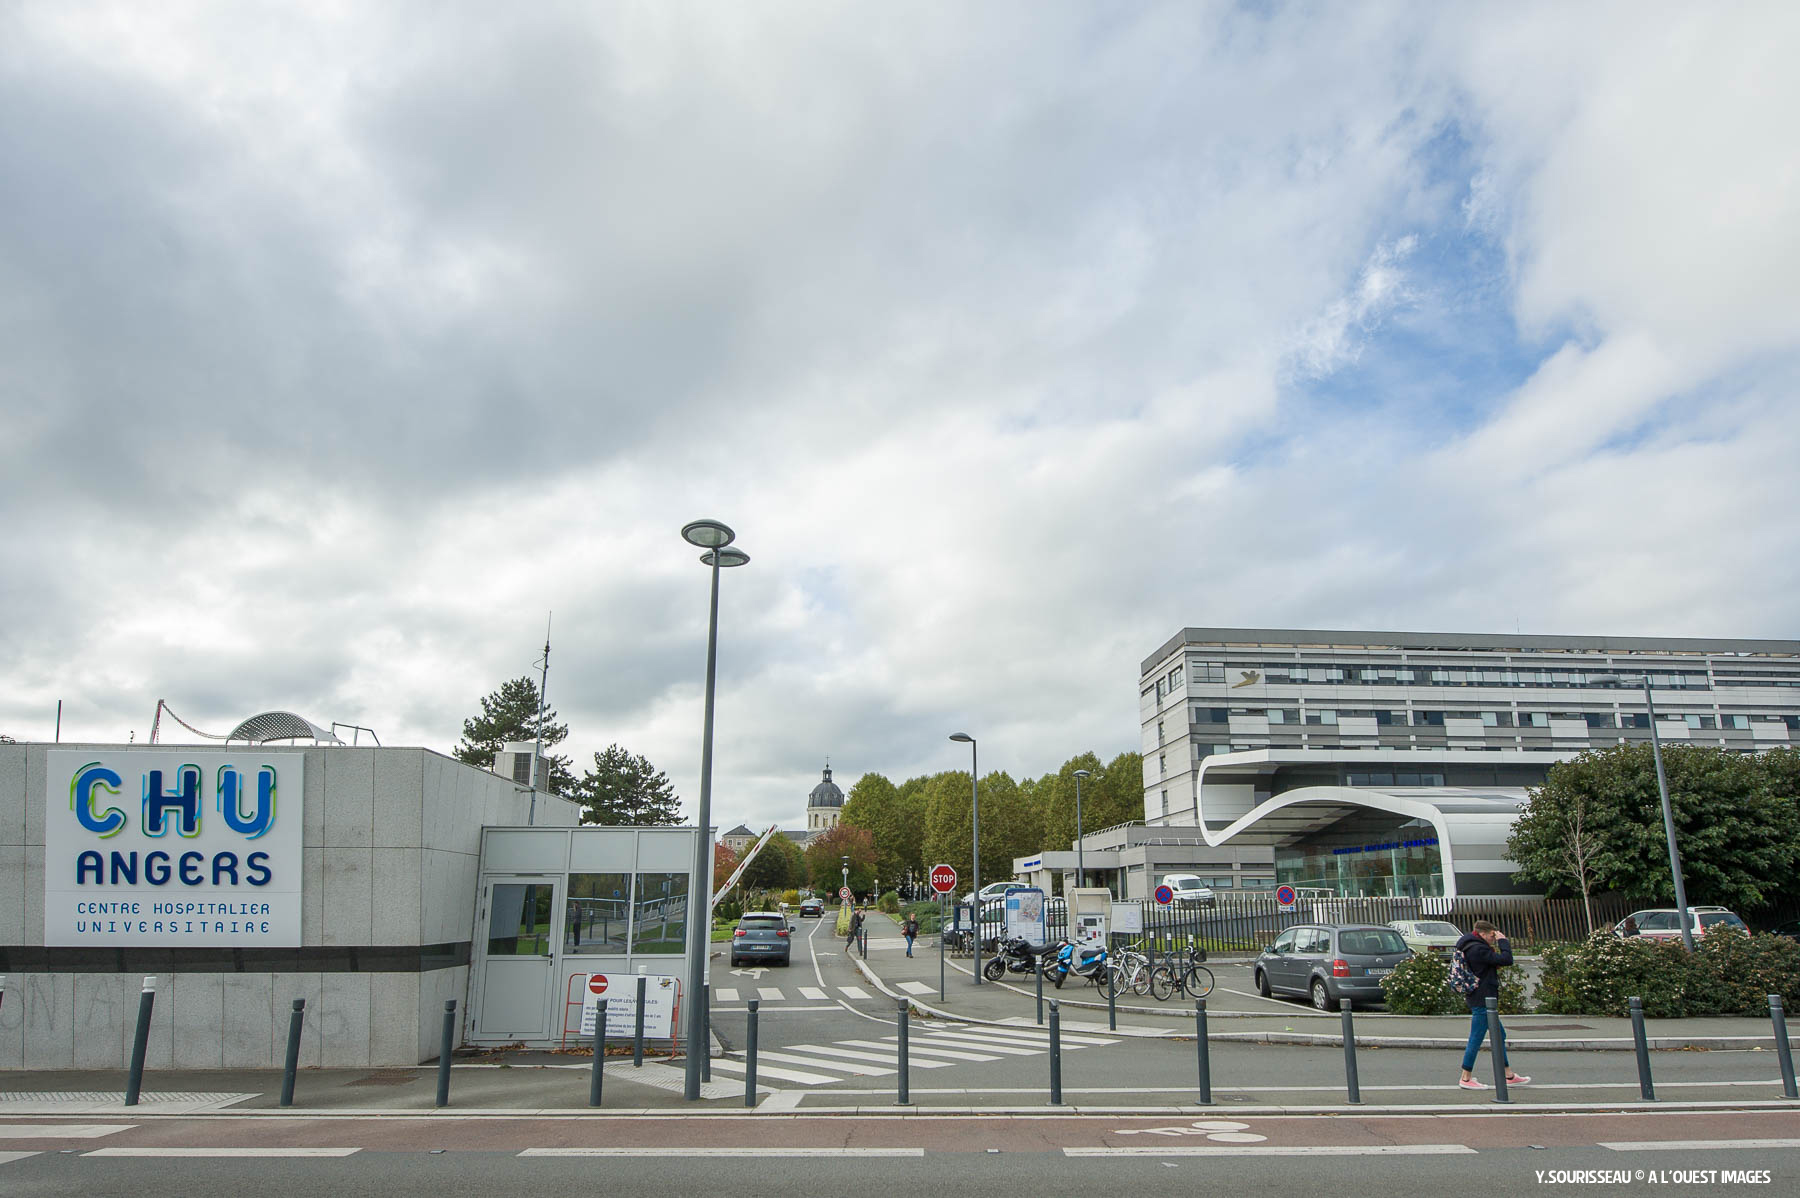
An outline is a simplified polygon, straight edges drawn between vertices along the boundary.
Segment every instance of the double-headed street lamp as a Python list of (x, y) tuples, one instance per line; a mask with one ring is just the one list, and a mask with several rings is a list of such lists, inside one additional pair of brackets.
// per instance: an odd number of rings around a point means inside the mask
[(702, 763), (693, 877), (704, 893), (689, 896), (689, 965), (686, 1001), (688, 1006), (686, 1031), (688, 1043), (683, 1095), (688, 1101), (701, 1098), (701, 1055), (709, 1050), (703, 1001), (704, 972), (710, 944), (711, 884), (710, 787), (712, 760), (719, 584), (720, 569), (744, 565), (751, 559), (741, 549), (729, 548), (736, 534), (722, 522), (701, 519), (684, 526), (680, 534), (690, 544), (705, 550), (699, 559), (712, 570), (707, 654)]
[(1085, 887), (1084, 854), (1084, 846), (1082, 840), (1081, 783), (1083, 779), (1092, 776), (1089, 770), (1081, 769), (1074, 772), (1073, 776), (1076, 781), (1078, 876), (1078, 888)]
[(1691, 951), (1694, 947), (1681, 863), (1677, 846), (1671, 804), (1662, 757), (1652, 694), (1650, 677), (1647, 673), (1642, 676), (1624, 676), (1617, 678), (1616, 685), (1633, 686), (1642, 683), (1650, 727), (1654, 761), (1678, 915), (1684, 946)]
[(972, 906), (974, 953), (974, 983), (979, 986), (983, 981), (981, 967), (981, 887), (979, 869), (978, 750), (976, 739), (966, 733), (958, 732), (949, 736), (950, 741), (969, 744), (971, 748), (972, 810), (973, 839), (972, 876)]

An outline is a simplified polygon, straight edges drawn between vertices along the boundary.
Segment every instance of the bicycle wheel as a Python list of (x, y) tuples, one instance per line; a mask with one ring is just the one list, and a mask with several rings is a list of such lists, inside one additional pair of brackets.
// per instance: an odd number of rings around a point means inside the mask
[(1160, 1001), (1167, 1000), (1179, 987), (1179, 983), (1167, 965), (1158, 965), (1151, 969), (1149, 981), (1151, 996)]
[(1214, 985), (1214, 976), (1208, 967), (1195, 965), (1184, 975), (1183, 985), (1188, 996), (1194, 998), (1203, 998), (1210, 994)]

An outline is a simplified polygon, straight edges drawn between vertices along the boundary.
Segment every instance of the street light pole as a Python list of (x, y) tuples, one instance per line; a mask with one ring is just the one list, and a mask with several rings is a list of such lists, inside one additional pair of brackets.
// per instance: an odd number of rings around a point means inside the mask
[(711, 878), (710, 795), (714, 718), (719, 582), (720, 568), (744, 565), (750, 560), (742, 550), (728, 548), (736, 536), (730, 528), (717, 521), (700, 520), (683, 527), (681, 536), (691, 544), (706, 550), (700, 560), (710, 567), (711, 577), (700, 792), (697, 815), (695, 862), (688, 903), (689, 955), (686, 1034), (688, 1046), (684, 1079), (684, 1097), (689, 1101), (701, 1098), (702, 1054), (710, 1050), (702, 997), (706, 962), (710, 944), (711, 904)]
[(973, 845), (972, 868), (972, 908), (974, 955), (974, 981), (977, 986), (983, 983), (981, 967), (981, 889), (979, 867), (978, 749), (976, 739), (968, 734), (959, 732), (951, 735), (949, 740), (970, 744), (972, 757), (972, 833)]
[(1082, 829), (1081, 780), (1090, 776), (1090, 771), (1084, 769), (1075, 771), (1073, 775), (1076, 781), (1077, 831), (1078, 877), (1078, 888), (1085, 888), (1084, 849)]
[(1651, 733), (1653, 756), (1680, 926), (1684, 946), (1691, 952), (1694, 947), (1681, 863), (1677, 846), (1670, 798), (1662, 756), (1652, 693), (1650, 676), (1646, 673), (1642, 679)]

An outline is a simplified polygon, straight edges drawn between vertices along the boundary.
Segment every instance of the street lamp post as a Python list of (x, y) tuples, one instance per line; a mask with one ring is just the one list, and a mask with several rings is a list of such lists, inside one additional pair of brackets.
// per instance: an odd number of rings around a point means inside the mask
[(1681, 863), (1677, 846), (1671, 804), (1661, 751), (1651, 687), (1651, 678), (1647, 673), (1640, 678), (1629, 676), (1617, 679), (1619, 685), (1634, 685), (1641, 681), (1643, 688), (1651, 734), (1653, 756), (1680, 926), (1684, 946), (1691, 951), (1694, 947)]
[(711, 568), (711, 581), (700, 792), (697, 816), (697, 834), (693, 879), (704, 893), (689, 896), (689, 963), (687, 993), (687, 1050), (683, 1097), (690, 1101), (701, 1098), (701, 1055), (709, 1050), (702, 998), (706, 960), (710, 945), (711, 885), (710, 793), (713, 737), (719, 583), (720, 569), (744, 565), (750, 558), (741, 549), (729, 548), (736, 535), (728, 526), (713, 520), (697, 520), (680, 530), (685, 541), (704, 550), (700, 560)]
[(974, 983), (979, 986), (983, 981), (981, 966), (981, 888), (979, 867), (978, 749), (976, 739), (966, 733), (958, 732), (948, 737), (951, 741), (970, 744), (972, 759), (971, 779), (972, 783), (972, 830), (973, 849), (971, 877), (972, 883), (972, 910), (974, 953)]
[(842, 890), (840, 894), (840, 903), (850, 901), (843, 897), (843, 892), (848, 892), (848, 879), (849, 857), (845, 855), (841, 857)]
[(1084, 850), (1082, 833), (1081, 781), (1091, 776), (1090, 771), (1082, 769), (1074, 772), (1073, 776), (1076, 781), (1078, 876), (1078, 888), (1085, 887)]

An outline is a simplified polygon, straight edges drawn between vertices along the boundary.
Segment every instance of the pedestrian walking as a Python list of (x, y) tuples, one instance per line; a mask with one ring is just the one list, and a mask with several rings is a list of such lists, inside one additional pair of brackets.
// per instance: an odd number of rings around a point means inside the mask
[(913, 954), (913, 945), (919, 931), (919, 923), (915, 915), (909, 913), (902, 925), (902, 930), (906, 943), (906, 956), (910, 958)]
[(856, 909), (851, 916), (846, 944), (847, 951), (855, 945), (864, 922), (864, 915), (861, 909)]
[[(1481, 1090), (1489, 1087), (1474, 1077), (1473, 1069), (1483, 1041), (1488, 1033), (1487, 997), (1499, 997), (1501, 968), (1513, 966), (1514, 960), (1509, 940), (1493, 923), (1483, 920), (1475, 923), (1471, 932), (1463, 935), (1456, 945), (1453, 955), (1452, 983), (1464, 996), (1471, 1013), (1471, 1029), (1463, 1057), (1459, 1085), (1463, 1089)], [(1529, 1077), (1515, 1073), (1507, 1057), (1504, 1030), (1496, 1013), (1494, 1027), (1505, 1077), (1509, 1085), (1525, 1085), (1531, 1082)], [(1460, 969), (1473, 976), (1474, 984), (1468, 990), (1457, 984)]]

